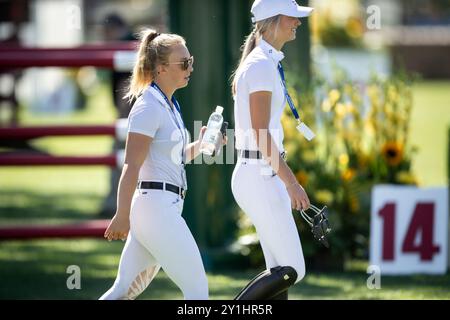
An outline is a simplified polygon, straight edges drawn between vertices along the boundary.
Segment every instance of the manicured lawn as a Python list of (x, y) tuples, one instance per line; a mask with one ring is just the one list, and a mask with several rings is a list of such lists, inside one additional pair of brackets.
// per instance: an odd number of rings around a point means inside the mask
[[(42, 240), (29, 242), (10, 241), (1, 243), (0, 258), (0, 271), (2, 284), (0, 288), (0, 299), (96, 299), (112, 285), (116, 274), (122, 243), (111, 243), (101, 240)], [(440, 276), (381, 277), (381, 289), (367, 289), (366, 282), (368, 276), (365, 272), (367, 264), (363, 262), (356, 262), (351, 265), (346, 272), (321, 273), (309, 272), (302, 282), (291, 290), (290, 299), (450, 299), (450, 275)], [(211, 299), (232, 299), (248, 281), (257, 274), (258, 270), (228, 271), (208, 274)], [(140, 299), (183, 299), (181, 292), (162, 270), (144, 293), (140, 297)], [(80, 266), (81, 276), (81, 289), (69, 290), (65, 284), (70, 274), (65, 272), (70, 265)]]

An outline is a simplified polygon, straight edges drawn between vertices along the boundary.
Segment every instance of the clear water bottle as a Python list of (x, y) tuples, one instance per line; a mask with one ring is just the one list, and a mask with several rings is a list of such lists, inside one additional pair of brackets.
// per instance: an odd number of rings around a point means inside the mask
[(207, 125), (207, 129), (203, 137), (200, 147), (200, 152), (206, 155), (211, 156), (215, 153), (216, 147), (218, 140), (221, 136), (221, 130), (223, 121), (223, 117), (222, 115), (223, 111), (223, 107), (217, 105), (215, 112), (211, 114)]

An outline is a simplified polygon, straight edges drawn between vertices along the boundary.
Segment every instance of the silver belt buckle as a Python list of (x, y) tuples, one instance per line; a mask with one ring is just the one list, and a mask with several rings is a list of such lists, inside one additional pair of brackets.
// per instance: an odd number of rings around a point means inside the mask
[(184, 201), (186, 194), (186, 190), (180, 188), (180, 190), (182, 190), (180, 195)]

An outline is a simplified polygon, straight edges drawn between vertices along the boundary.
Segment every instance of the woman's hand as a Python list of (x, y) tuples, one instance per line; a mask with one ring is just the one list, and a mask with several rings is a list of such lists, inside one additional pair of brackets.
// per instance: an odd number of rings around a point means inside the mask
[(297, 182), (294, 183), (286, 187), (291, 201), (292, 208), (299, 211), (303, 209), (304, 210), (308, 209), (310, 205), (310, 202), (308, 197), (303, 187)]
[[(204, 126), (200, 129), (198, 140), (200, 144), (202, 140), (205, 133), (208, 127)], [(220, 147), (222, 147), (227, 144), (228, 140), (228, 137), (225, 135), (221, 134), (221, 143)]]
[(207, 129), (206, 125), (205, 127), (204, 125), (200, 130), (200, 132), (198, 138), (199, 143), (201, 143), (202, 140), (205, 133)]
[(125, 241), (127, 237), (129, 232), (130, 226), (129, 218), (124, 215), (119, 215), (121, 214), (116, 213), (109, 223), (109, 225), (104, 234), (104, 237), (109, 241), (116, 240), (120, 240), (118, 239)]
[(221, 137), (222, 138), (220, 147), (222, 148), (222, 147), (226, 145), (228, 141), (228, 137), (226, 135), (222, 134)]

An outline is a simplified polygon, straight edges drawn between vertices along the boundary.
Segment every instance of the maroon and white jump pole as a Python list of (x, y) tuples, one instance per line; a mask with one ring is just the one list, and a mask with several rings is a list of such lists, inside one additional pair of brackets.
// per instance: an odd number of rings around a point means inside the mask
[(19, 153), (9, 153), (4, 155), (0, 155), (0, 167), (13, 166), (99, 166), (122, 167), (124, 162), (124, 151), (120, 151), (115, 154), (103, 156), (55, 156), (39, 154)]
[(32, 239), (55, 238), (61, 238), (65, 239), (72, 238), (103, 238), (104, 233), (109, 223), (109, 220), (93, 220), (90, 221), (72, 224), (60, 225), (36, 225), (16, 226), (0, 227), (0, 240), (25, 240)]
[(89, 45), (71, 48), (30, 48), (20, 47), (0, 48), (0, 69), (11, 69), (37, 67), (83, 67), (88, 66), (112, 69), (116, 71), (132, 71), (136, 58), (136, 43), (131, 42), (122, 44), (108, 45)]
[[(80, 136), (103, 135), (113, 136), (119, 141), (125, 141), (127, 133), (127, 119), (120, 119), (113, 125), (81, 126), (51, 126), (8, 128), (0, 128), (0, 141), (13, 141), (11, 140), (21, 141), (51, 136)], [(122, 150), (115, 154), (103, 156), (54, 156), (43, 154), (39, 154), (15, 152), (0, 153), (0, 167), (5, 166), (85, 166), (102, 165), (112, 167), (122, 167), (124, 162), (124, 151)]]
[(81, 126), (71, 125), (61, 126), (63, 125), (55, 126), (42, 126), (20, 127), (14, 127), (0, 128), (0, 140), (20, 140), (20, 141), (52, 136), (82, 136), (101, 135), (105, 135), (114, 137), (118, 140), (123, 141), (126, 139), (127, 131), (127, 119), (118, 119), (114, 125), (85, 125)]
[[(74, 48), (46, 48), (0, 47), (0, 70), (8, 70), (21, 68), (42, 67), (83, 67), (88, 66), (111, 69), (117, 71), (127, 72), (132, 70), (137, 57), (136, 52), (137, 42), (121, 42), (117, 43), (86, 45)], [(56, 226), (42, 225), (14, 226), (0, 227), (0, 240), (48, 238), (68, 238), (93, 237), (102, 238), (110, 220), (94, 220), (92, 221), (73, 224)], [(108, 135), (122, 141), (126, 139), (126, 119), (120, 119), (115, 125), (82, 126), (65, 126), (6, 128), (0, 128), (0, 140), (27, 140), (50, 136), (69, 136)], [(38, 154), (8, 153), (0, 155), (0, 166), (14, 166), (101, 165), (116, 167), (122, 166), (124, 162), (124, 152), (120, 151), (116, 154), (105, 156), (86, 156), (82, 157), (68, 156), (54, 156)]]

